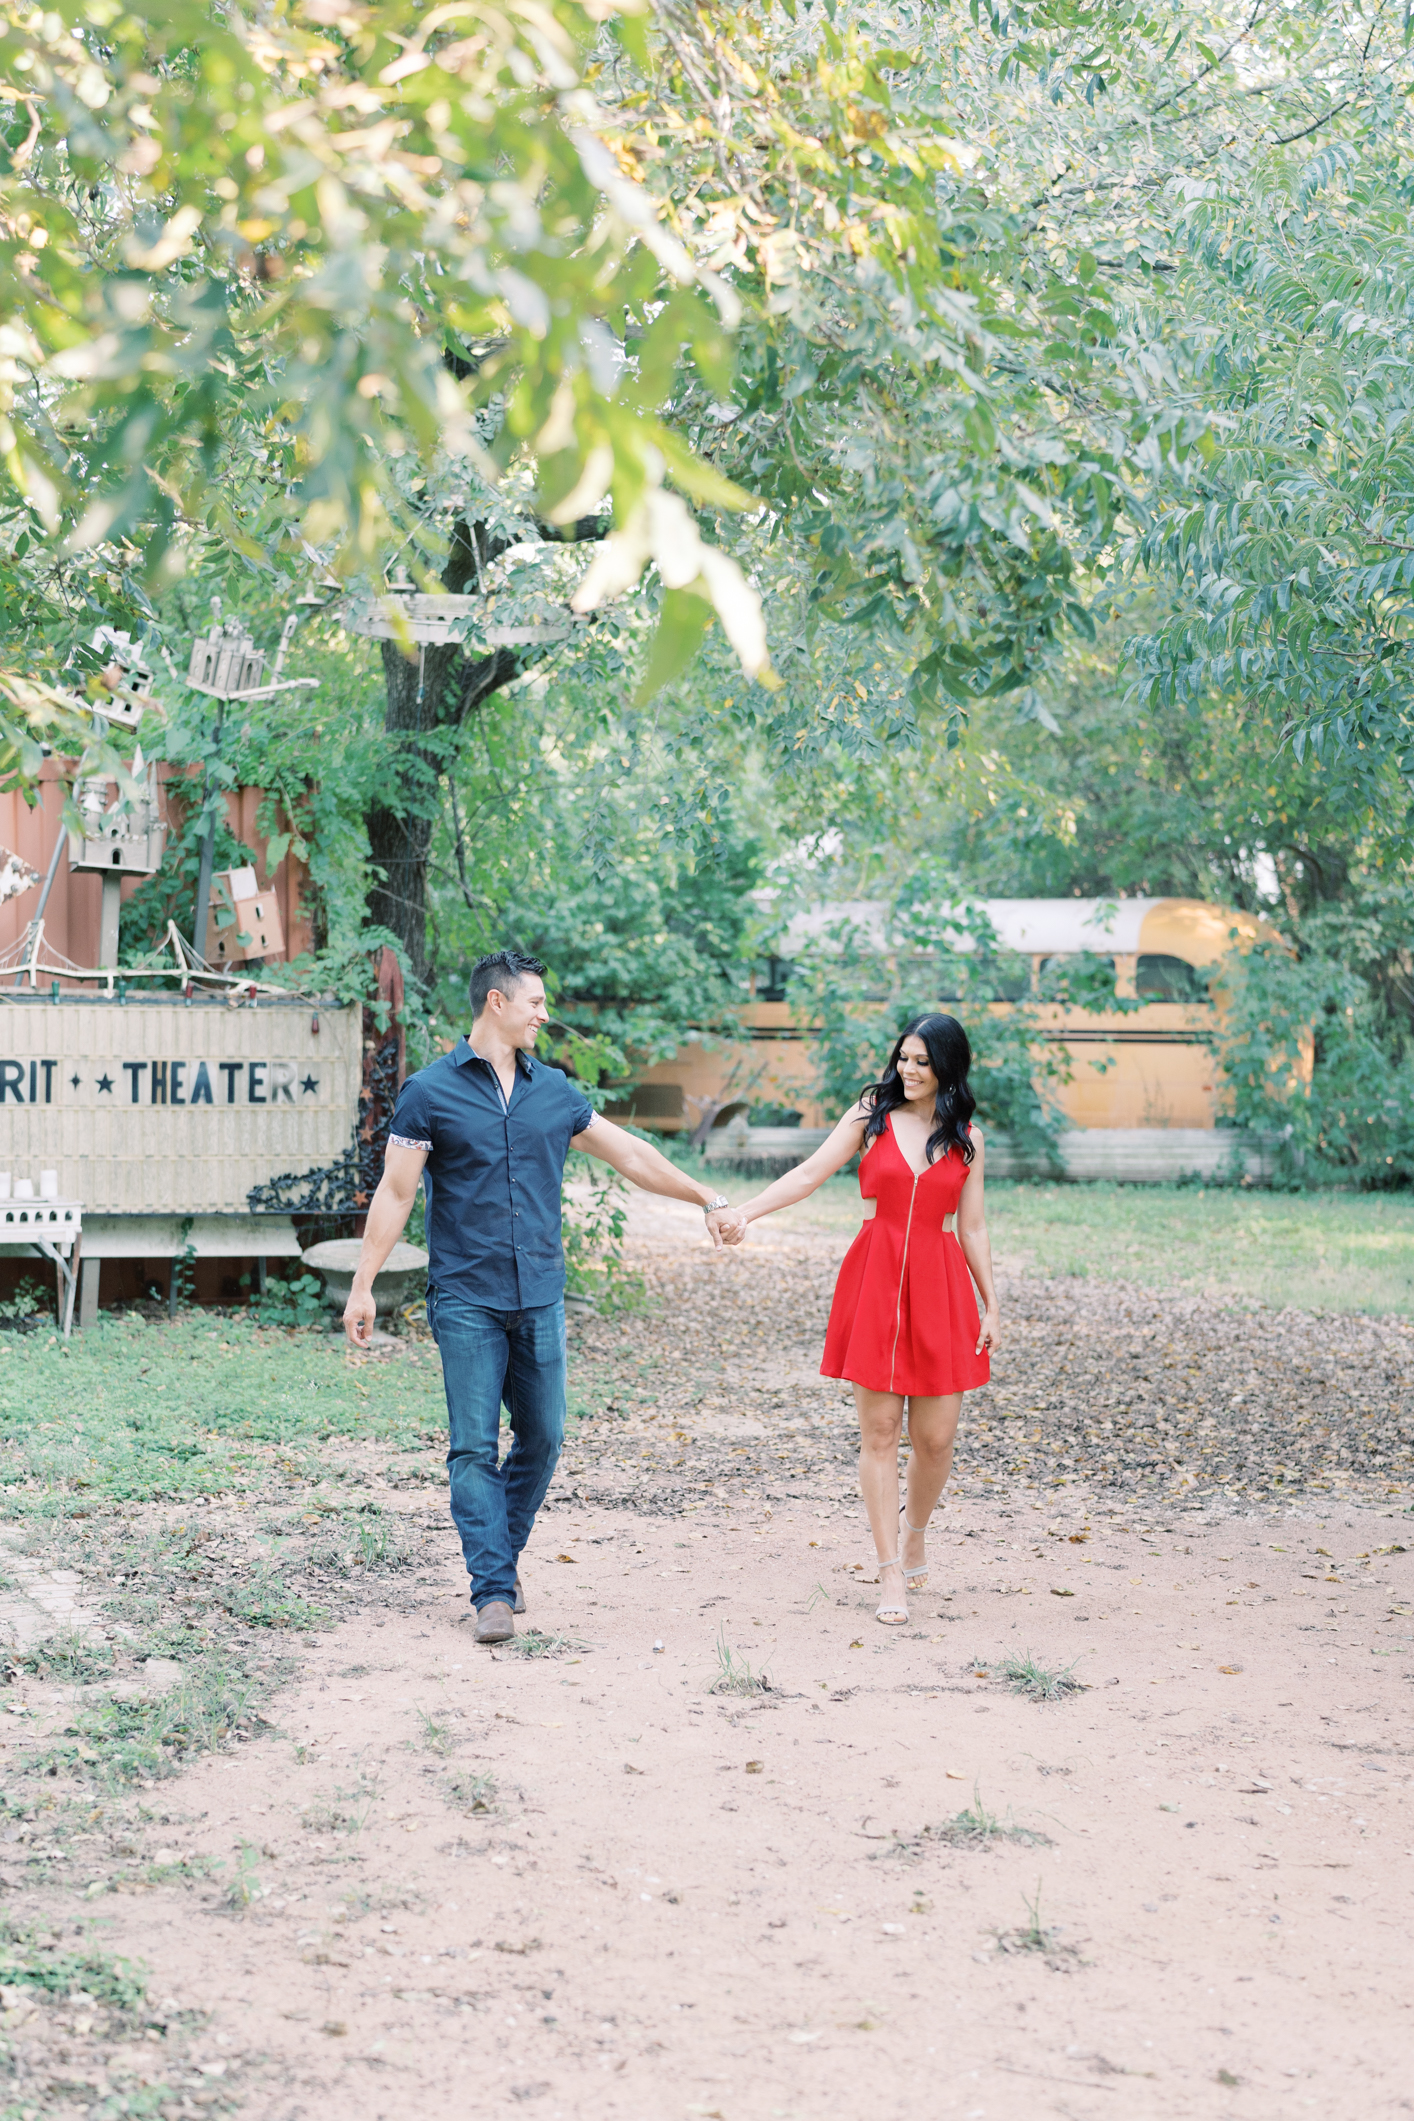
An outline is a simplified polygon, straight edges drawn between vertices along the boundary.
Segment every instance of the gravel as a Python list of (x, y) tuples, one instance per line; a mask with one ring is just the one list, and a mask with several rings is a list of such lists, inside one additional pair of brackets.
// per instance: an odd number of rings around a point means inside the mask
[[(1208, 1300), (1086, 1278), (1039, 1279), (999, 1274), (1005, 1341), (989, 1386), (965, 1399), (954, 1479), (958, 1488), (1067, 1486), (1164, 1505), (1219, 1506), (1336, 1494), (1375, 1501), (1414, 1493), (1414, 1330), (1400, 1321), (1249, 1307), (1221, 1309)], [(575, 1391), (596, 1411), (573, 1431), (560, 1477), (562, 1497), (659, 1513), (715, 1503), (841, 1502), (854, 1497), (855, 1424), (848, 1386), (818, 1377), (819, 1353), (843, 1235), (774, 1232), (737, 1253), (712, 1256), (684, 1238), (634, 1242), (630, 1262), (644, 1278), (642, 1310), (587, 1320), (577, 1332), (571, 1364)]]

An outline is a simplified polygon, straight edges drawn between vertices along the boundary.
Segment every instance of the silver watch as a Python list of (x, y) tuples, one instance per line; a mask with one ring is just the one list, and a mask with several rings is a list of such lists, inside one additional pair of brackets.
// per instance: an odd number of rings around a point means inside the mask
[(727, 1197), (719, 1194), (703, 1205), (704, 1216), (708, 1216), (721, 1209), (729, 1207), (730, 1203)]

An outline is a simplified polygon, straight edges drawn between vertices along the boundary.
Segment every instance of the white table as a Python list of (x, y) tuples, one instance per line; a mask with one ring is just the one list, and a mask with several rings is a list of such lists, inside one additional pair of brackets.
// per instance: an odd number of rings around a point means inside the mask
[(56, 1292), (62, 1334), (66, 1340), (71, 1335), (82, 1244), (82, 1202), (43, 1198), (25, 1199), (0, 1199), (0, 1250), (12, 1256), (41, 1256), (49, 1259), (56, 1268)]

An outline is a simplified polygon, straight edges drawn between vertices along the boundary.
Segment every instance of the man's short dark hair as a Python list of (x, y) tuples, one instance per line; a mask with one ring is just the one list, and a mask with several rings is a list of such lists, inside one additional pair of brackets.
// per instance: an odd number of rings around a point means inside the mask
[(547, 967), (538, 958), (512, 949), (504, 949), (481, 957), (472, 968), (469, 981), (469, 998), (473, 1018), (478, 1017), (484, 1011), (489, 993), (493, 988), (509, 996), (523, 980), (529, 977), (544, 977)]

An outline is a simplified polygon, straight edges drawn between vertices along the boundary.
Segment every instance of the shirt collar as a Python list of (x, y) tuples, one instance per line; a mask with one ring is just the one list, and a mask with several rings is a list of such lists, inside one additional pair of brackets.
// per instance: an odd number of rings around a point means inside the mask
[[(472, 1048), (466, 1035), (461, 1035), (453, 1051), (455, 1065), (464, 1066), (470, 1062), (489, 1067), (489, 1063)], [(518, 1070), (528, 1078), (533, 1074), (534, 1064), (532, 1058), (518, 1048), (515, 1057)]]

